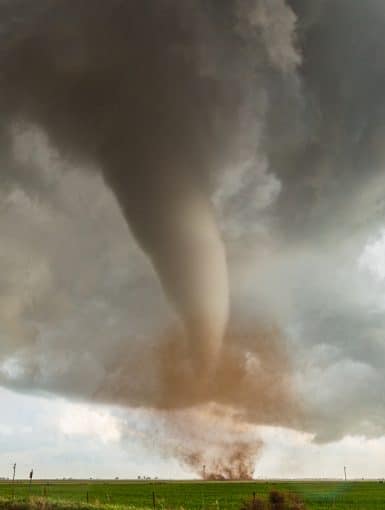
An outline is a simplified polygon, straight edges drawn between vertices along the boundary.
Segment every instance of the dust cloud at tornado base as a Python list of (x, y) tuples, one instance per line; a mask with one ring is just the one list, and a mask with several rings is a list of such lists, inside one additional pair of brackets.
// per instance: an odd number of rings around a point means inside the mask
[[(249, 258), (248, 249), (266, 250), (283, 241), (289, 254), (310, 242), (327, 252), (327, 240), (350, 236), (353, 249), (379, 223), (383, 185), (381, 166), (382, 99), (374, 85), (382, 76), (376, 59), (366, 61), (363, 74), (351, 51), (351, 25), (375, 21), (372, 39), (362, 37), (355, 51), (364, 56), (379, 52), (378, 38), (384, 21), (379, 2), (369, 1), (365, 8), (343, 2), (258, 1), (230, 2), (115, 1), (104, 4), (84, 1), (75, 6), (69, 2), (2, 2), (1, 100), (2, 187), (6, 196), (21, 187), (42, 203), (51, 192), (43, 180), (33, 179), (28, 164), (13, 161), (10, 149), (15, 140), (34, 130), (41, 132), (66, 167), (101, 174), (117, 200), (134, 237), (150, 261), (175, 312), (169, 324), (157, 334), (149, 349), (133, 338), (119, 343), (114, 356), (103, 345), (95, 356), (105, 369), (91, 396), (103, 402), (154, 408), (168, 415), (166, 430), (173, 430), (173, 416), (182, 411), (189, 418), (192, 406), (204, 407), (212, 403), (228, 411), (230, 424), (225, 443), (209, 434), (219, 410), (202, 411), (200, 422), (202, 438), (193, 440), (194, 450), (174, 454), (197, 469), (202, 462), (201, 446), (211, 440), (214, 460), (203, 459), (210, 475), (225, 474), (227, 468), (218, 467), (219, 452), (232, 451), (228, 458), (242, 458), (240, 465), (251, 465), (244, 444), (254, 457), (259, 443), (247, 429), (247, 423), (280, 425), (315, 431), (327, 426), (323, 417), (311, 414), (293, 389), (292, 353), (285, 350), (286, 332), (279, 333), (282, 310), (271, 308), (268, 327), (257, 318), (241, 320), (231, 306), (228, 267), (237, 256)], [(55, 392), (85, 397), (80, 377), (73, 385), (64, 377), (47, 376), (37, 327), (26, 330), (17, 302), (12, 310), (6, 310), (9, 337), (20, 338), (18, 345), (5, 351), (4, 359), (15, 358), (24, 369), (12, 385), (23, 387), (24, 379)], [(329, 437), (341, 435), (349, 426), (341, 421)], [(241, 454), (228, 448), (231, 444), (241, 445)], [(234, 476), (251, 472), (240, 467)], [(343, 199), (346, 191), (356, 205)], [(87, 351), (97, 350), (91, 339)], [(285, 262), (280, 263), (284, 278)]]

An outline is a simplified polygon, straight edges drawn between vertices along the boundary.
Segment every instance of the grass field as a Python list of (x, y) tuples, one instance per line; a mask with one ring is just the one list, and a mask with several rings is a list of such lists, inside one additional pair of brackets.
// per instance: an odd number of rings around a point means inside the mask
[(66, 502), (72, 509), (87, 505), (92, 506), (121, 506), (133, 508), (146, 508), (153, 509), (153, 493), (154, 493), (156, 510), (176, 509), (197, 510), (239, 509), (243, 501), (251, 499), (254, 491), (259, 496), (266, 497), (271, 490), (280, 490), (297, 494), (303, 499), (309, 509), (331, 509), (340, 510), (357, 509), (368, 510), (385, 509), (385, 484), (374, 482), (281, 482), (277, 483), (251, 482), (238, 483), (234, 482), (119, 482), (100, 482), (94, 481), (84, 482), (70, 481), (72, 482), (36, 481), (30, 486), (25, 482), (15, 482), (14, 486), (8, 482), (0, 482), (0, 510), (7, 507), (8, 501), (13, 500), (18, 502), (39, 497), (41, 502), (61, 503)]

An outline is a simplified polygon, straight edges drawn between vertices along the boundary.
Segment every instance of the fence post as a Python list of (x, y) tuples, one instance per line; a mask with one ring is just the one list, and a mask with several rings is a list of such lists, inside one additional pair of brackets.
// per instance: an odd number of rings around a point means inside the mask
[(152, 492), (153, 506), (153, 510), (156, 510), (156, 500), (155, 491)]

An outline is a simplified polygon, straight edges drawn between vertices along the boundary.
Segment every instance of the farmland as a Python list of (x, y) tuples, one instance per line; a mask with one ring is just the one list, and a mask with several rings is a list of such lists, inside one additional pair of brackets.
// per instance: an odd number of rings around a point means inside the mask
[[(153, 509), (160, 510), (172, 509), (199, 510), (239, 509), (243, 501), (252, 498), (254, 492), (260, 497), (265, 498), (272, 489), (296, 494), (302, 498), (309, 509), (324, 509), (343, 510), (357, 509), (368, 510), (385, 509), (385, 484), (374, 482), (229, 482), (174, 482), (156, 481), (152, 482), (104, 481), (35, 481), (30, 485), (26, 482), (18, 482), (13, 485), (9, 482), (0, 482), (0, 509), (7, 508), (8, 502), (20, 503), (29, 501), (38, 502), (43, 509), (51, 507), (59, 509), (64, 506), (69, 509), (82, 508), (101, 508), (105, 506), (111, 509), (120, 507)], [(17, 504), (14, 508), (25, 508)]]

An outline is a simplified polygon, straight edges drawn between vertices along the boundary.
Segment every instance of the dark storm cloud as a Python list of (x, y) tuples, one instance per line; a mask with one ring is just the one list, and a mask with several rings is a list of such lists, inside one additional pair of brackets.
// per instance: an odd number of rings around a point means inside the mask
[[(319, 236), (337, 229), (336, 238), (340, 229), (354, 230), (373, 228), (375, 222), (381, 219), (384, 211), (384, 180), (383, 176), (384, 156), (383, 146), (385, 118), (385, 105), (383, 91), (385, 76), (384, 64), (385, 51), (381, 41), (385, 23), (385, 10), (382, 2), (377, 0), (362, 2), (345, 0), (333, 1), (312, 1), (290, 0), (289, 4), (298, 15), (298, 45), (303, 57), (303, 64), (299, 72), (301, 83), (301, 95), (292, 114), (283, 123), (280, 111), (272, 110), (267, 135), (269, 157), (273, 170), (283, 181), (283, 190), (279, 203), (279, 212), (285, 232)], [(372, 193), (366, 202), (361, 199), (369, 185), (377, 188), (377, 193)], [(287, 131), (298, 135), (287, 138)], [(283, 102), (288, 101), (285, 92)]]
[[(294, 14), (279, 0), (272, 5), (262, 2), (231, 3), (218, 15), (214, 5), (188, 1), (180, 3), (174, 0), (97, 3), (86, 1), (76, 5), (62, 0), (54, 3), (42, 2), (38, 9), (27, 2), (16, 4), (13, 12), (10, 3), (3, 4), (3, 29), (4, 49), (1, 56), (1, 105), (5, 127), (33, 124), (44, 130), (52, 143), (70, 162), (98, 167), (117, 198), (134, 235), (151, 260), (165, 291), (182, 319), (189, 341), (193, 363), (204, 369), (215, 363), (226, 327), (228, 311), (228, 278), (224, 248), (209, 199), (211, 177), (227, 165), (243, 161), (254, 145), (253, 137), (258, 98), (254, 90), (253, 71), (258, 65), (260, 74), (271, 66), (277, 74), (293, 72), (300, 59), (292, 47)], [(16, 169), (6, 163), (11, 180), (18, 177)], [(6, 152), (11, 143), (3, 136)], [(22, 166), (19, 178), (25, 177)]]
[[(114, 201), (115, 196), (132, 232), (151, 262), (190, 339), (190, 349), (182, 350), (179, 369), (216, 355), (221, 348), (230, 295), (234, 322), (255, 329), (245, 340), (240, 334), (227, 334), (221, 368), (237, 380), (229, 390), (222, 372), (213, 388), (199, 397), (186, 390), (184, 405), (210, 400), (237, 408), (245, 421), (295, 426), (314, 432), (320, 441), (334, 439), (349, 433), (384, 434), (384, 405), (375, 390), (383, 385), (382, 286), (358, 268), (357, 262), (367, 237), (383, 222), (385, 184), (383, 175), (384, 77), (382, 33), (385, 26), (385, 10), (380, 2), (273, 0), (209, 2), (167, 0), (52, 2), (13, 1), (0, 2), (1, 35), (0, 74), (1, 241), (0, 316), (3, 326), (1, 346), (3, 384), (25, 391), (31, 388), (134, 405), (179, 406), (184, 388), (173, 371), (166, 376), (175, 383), (169, 401), (160, 391), (155, 365), (159, 361), (161, 337), (175, 319), (147, 262), (142, 259)], [(261, 322), (278, 323), (288, 339), (272, 337), (269, 351)], [(291, 385), (292, 368), (305, 413), (298, 415), (292, 397), (283, 391)], [(243, 399), (234, 390), (239, 384)], [(228, 293), (228, 264), (231, 283)]]

